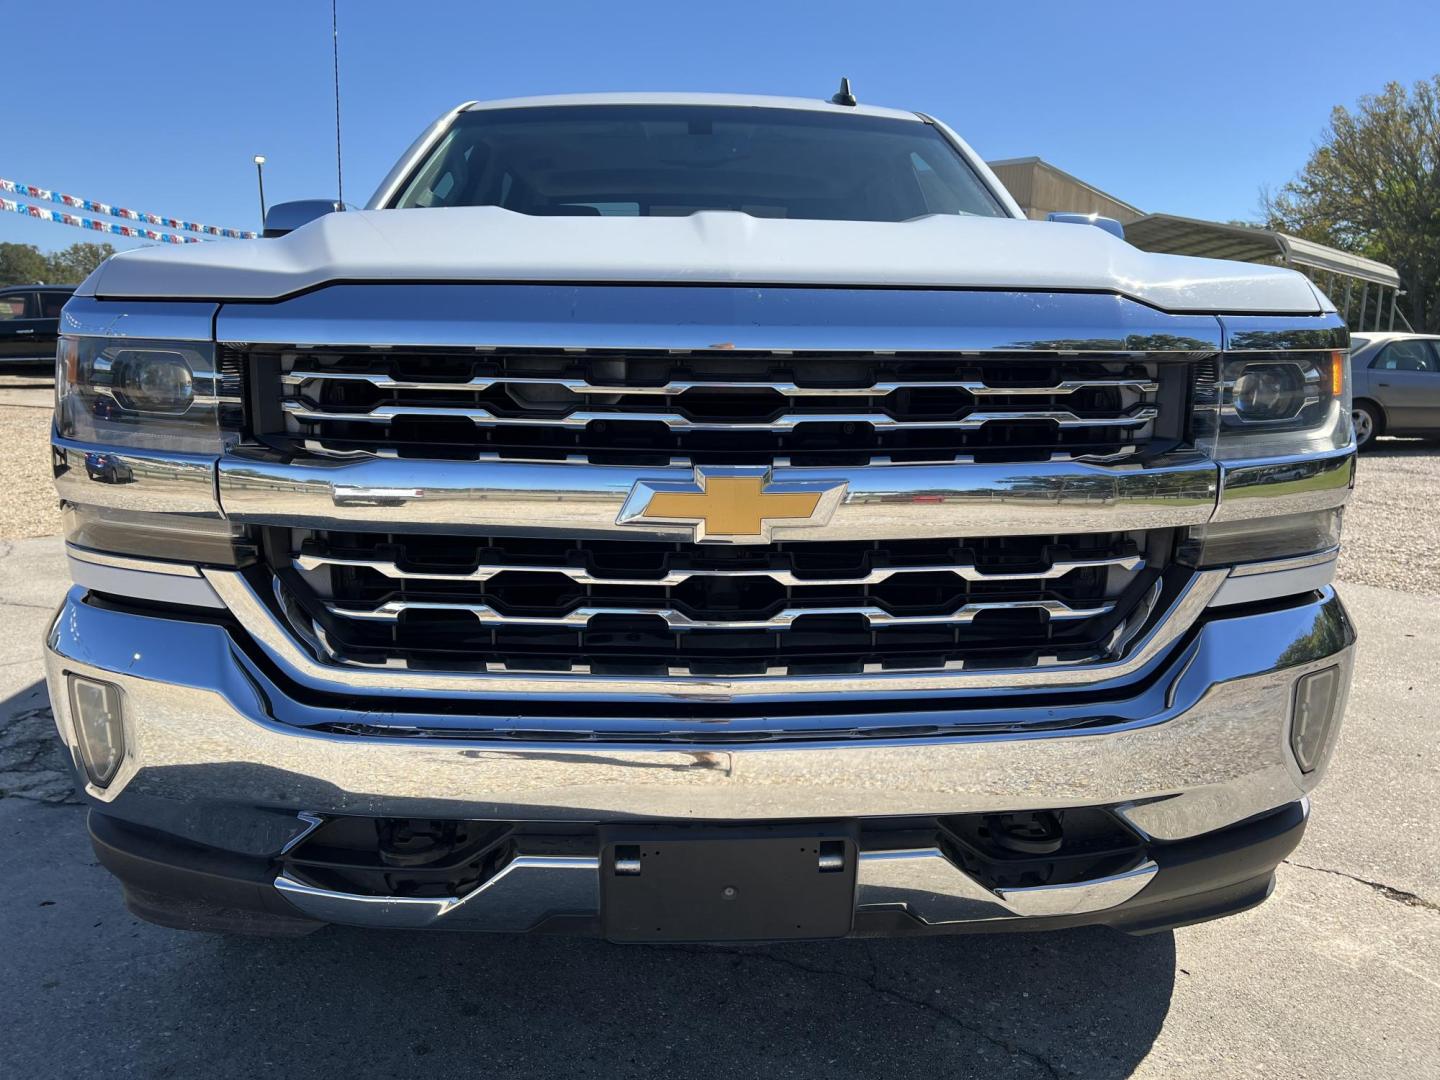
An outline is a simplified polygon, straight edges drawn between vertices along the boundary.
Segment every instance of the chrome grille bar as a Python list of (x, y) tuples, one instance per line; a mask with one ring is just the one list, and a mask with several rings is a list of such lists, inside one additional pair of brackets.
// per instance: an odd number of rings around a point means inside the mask
[[(350, 461), (361, 461), (377, 459), (398, 459), (401, 455), (395, 447), (379, 447), (371, 449), (334, 449), (321, 440), (306, 438), (298, 443), (306, 453), (319, 457)], [(1121, 446), (1109, 453), (1053, 451), (1046, 460), (1052, 462), (1080, 462), (1090, 464), (1112, 464), (1136, 455), (1141, 451), (1137, 445), (1131, 444)], [(477, 451), (472, 459), (478, 462), (497, 462), (554, 464), (554, 459), (548, 458), (516, 456), (504, 457), (498, 454)], [(927, 464), (974, 464), (974, 455), (951, 453), (937, 456)], [(895, 464), (888, 455), (876, 454), (871, 456), (870, 465), (877, 466)], [(693, 463), (681, 454), (671, 458), (666, 467), (687, 467)], [(587, 454), (568, 455), (566, 464), (590, 464)], [(790, 458), (778, 454), (772, 463), (779, 467), (790, 467)]]
[(502, 613), (487, 604), (409, 600), (392, 600), (371, 609), (352, 609), (329, 603), (325, 605), (330, 614), (349, 619), (394, 622), (407, 611), (465, 612), (474, 615), (481, 624), (576, 627), (582, 629), (598, 616), (658, 617), (671, 629), (790, 630), (797, 619), (809, 616), (862, 616), (873, 626), (955, 625), (972, 623), (981, 613), (992, 611), (1040, 610), (1052, 620), (1081, 619), (1107, 614), (1115, 607), (1112, 602), (1078, 610), (1059, 600), (1039, 600), (967, 603), (949, 613), (899, 616), (871, 605), (787, 608), (765, 619), (695, 619), (672, 607), (629, 607), (583, 606), (561, 616), (517, 615)]
[[(553, 677), (557, 675), (587, 676), (594, 674), (591, 664), (573, 663), (562, 666), (539, 667), (518, 662), (488, 661), (482, 665), (486, 675), (528, 675)], [(906, 664), (864, 663), (855, 670), (856, 675), (893, 675), (968, 671), (971, 667), (964, 660), (948, 660), (925, 664)], [(416, 668), (404, 659), (396, 658), (374, 661), (339, 657), (329, 654), (328, 661), (341, 667), (377, 670), (435, 672), (432, 666)], [(1063, 660), (1053, 656), (1038, 656), (1028, 668), (1035, 669), (1080, 667), (1097, 663), (1104, 659), (1104, 655), (1096, 654)], [(793, 674), (789, 665), (775, 665), (751, 672), (730, 672), (724, 678), (745, 682), (754, 682), (785, 677)], [(664, 674), (673, 678), (705, 677), (705, 673), (687, 665), (671, 665), (663, 669)]]
[(696, 389), (733, 390), (768, 390), (787, 397), (885, 396), (904, 389), (959, 389), (976, 396), (1065, 396), (1087, 389), (1111, 389), (1144, 394), (1159, 391), (1158, 382), (1140, 379), (1071, 379), (1052, 386), (992, 386), (977, 380), (929, 380), (877, 382), (867, 387), (803, 387), (792, 382), (692, 380), (671, 381), (659, 386), (597, 384), (582, 379), (502, 376), (474, 378), (464, 381), (427, 381), (399, 380), (385, 374), (306, 370), (284, 373), (282, 383), (291, 388), (312, 381), (358, 381), (380, 389), (433, 392), (474, 392), (505, 385), (540, 386), (564, 389), (577, 394), (675, 396)]
[(899, 575), (948, 573), (972, 582), (1039, 581), (1056, 579), (1083, 568), (1118, 567), (1133, 572), (1145, 566), (1145, 557), (1136, 555), (1087, 560), (1057, 561), (1045, 570), (1019, 573), (988, 572), (966, 564), (890, 567), (875, 569), (858, 576), (817, 578), (796, 576), (793, 572), (773, 569), (705, 570), (674, 570), (660, 577), (634, 578), (599, 576), (579, 567), (512, 564), (481, 565), (470, 571), (454, 573), (403, 570), (394, 561), (308, 554), (300, 554), (293, 559), (294, 568), (303, 571), (312, 571), (322, 567), (352, 567), (372, 570), (389, 579), (469, 583), (486, 582), (503, 573), (552, 573), (561, 575), (578, 584), (625, 586), (675, 586), (698, 577), (764, 577), (786, 586), (832, 586), (877, 584)]
[(242, 573), (209, 568), (204, 575), (260, 645), (285, 671), (309, 684), (347, 693), (433, 692), (451, 694), (529, 694), (573, 700), (589, 695), (626, 694), (645, 701), (734, 700), (753, 697), (774, 700), (811, 695), (884, 694), (913, 691), (948, 692), (998, 687), (1072, 688), (1131, 676), (1173, 645), (1196, 621), (1227, 576), (1225, 570), (1200, 571), (1188, 579), (1122, 655), (1059, 660), (1046, 654), (997, 666), (992, 661), (969, 669), (962, 662), (928, 665), (918, 669), (871, 667), (844, 673), (797, 671), (782, 663), (753, 671), (720, 674), (687, 662), (641, 674), (597, 671), (585, 661), (553, 667), (483, 661), (473, 668), (445, 668), (432, 662), (416, 663), (402, 656), (333, 657), (328, 649), (312, 655), (285, 617), (271, 609)]
[(1050, 421), (1060, 428), (1140, 428), (1158, 417), (1158, 409), (1145, 405), (1125, 415), (1086, 418), (1064, 410), (1044, 410), (1001, 412), (972, 412), (962, 417), (937, 420), (897, 420), (883, 413), (830, 413), (818, 414), (788, 413), (767, 421), (734, 421), (696, 420), (677, 413), (613, 410), (577, 410), (564, 415), (511, 417), (499, 416), (486, 409), (436, 406), (385, 405), (363, 412), (337, 412), (311, 408), (299, 402), (286, 401), (281, 403), (285, 414), (302, 421), (353, 422), (387, 424), (399, 419), (428, 417), (469, 420), (478, 425), (499, 425), (579, 428), (598, 421), (646, 422), (659, 423), (674, 431), (785, 431), (807, 423), (869, 424), (876, 430), (975, 429), (996, 421)]

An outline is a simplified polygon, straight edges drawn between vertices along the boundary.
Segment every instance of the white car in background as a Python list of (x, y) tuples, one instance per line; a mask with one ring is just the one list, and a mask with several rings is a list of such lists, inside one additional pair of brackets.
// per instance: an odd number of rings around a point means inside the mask
[(1381, 435), (1440, 437), (1440, 336), (1400, 332), (1355, 335), (1351, 340), (1351, 371), (1353, 383), (1352, 413), (1357, 445), (1363, 449)]

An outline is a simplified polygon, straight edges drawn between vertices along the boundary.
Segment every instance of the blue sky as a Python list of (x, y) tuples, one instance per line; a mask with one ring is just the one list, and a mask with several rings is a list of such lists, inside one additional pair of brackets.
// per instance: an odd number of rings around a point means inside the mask
[[(1301, 166), (1336, 103), (1348, 103), (1394, 79), (1408, 83), (1440, 71), (1440, 3), (1218, 2), (1203, 4), (1051, 4), (873, 3), (728, 0), (722, 3), (652, 2), (428, 5), (339, 0), (346, 201), (362, 203), (397, 155), (432, 118), (459, 100), (587, 90), (736, 91), (824, 97), (848, 74), (861, 100), (928, 111), (948, 121), (988, 159), (1036, 154), (1143, 209), (1220, 219), (1253, 217), (1261, 184), (1280, 185)], [(254, 228), (258, 215), (252, 155), (264, 153), (269, 201), (334, 194), (329, 0), (147, 0), (124, 15), (115, 4), (74, 0), (43, 17), (33, 8), (36, 32), (13, 33), (3, 47), (8, 105), (0, 122), (0, 173), (3, 177), (136, 209), (223, 225)], [(99, 235), (0, 212), (0, 239), (54, 249)]]

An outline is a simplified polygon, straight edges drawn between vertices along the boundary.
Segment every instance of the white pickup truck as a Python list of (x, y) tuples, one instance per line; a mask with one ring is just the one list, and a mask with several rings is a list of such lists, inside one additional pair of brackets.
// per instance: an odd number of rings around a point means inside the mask
[(48, 677), (61, 739), (71, 748), (96, 850), (139, 916), (172, 926), (286, 934), (328, 924), (589, 933), (624, 941), (739, 941), (1105, 924), (1134, 934), (1216, 917), (1260, 903), (1301, 832), (1345, 705), (1355, 632), (1330, 583), (1354, 464), (1344, 323), (1307, 279), (1286, 269), (1141, 253), (1103, 221), (1029, 221), (975, 153), (927, 115), (832, 101), (697, 95), (606, 95), (468, 103), (444, 115), (409, 149), (362, 212), (323, 202), (274, 207), (263, 239), (121, 253), (96, 271), (63, 310), (53, 454), (75, 583), (48, 633)]

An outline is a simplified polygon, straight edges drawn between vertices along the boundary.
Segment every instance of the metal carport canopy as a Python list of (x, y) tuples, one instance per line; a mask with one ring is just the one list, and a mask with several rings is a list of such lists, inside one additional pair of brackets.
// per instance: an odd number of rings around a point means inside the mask
[(1342, 275), (1392, 288), (1399, 287), (1399, 274), (1391, 266), (1321, 244), (1267, 229), (1220, 223), (1163, 214), (1151, 214), (1125, 226), (1126, 239), (1135, 246), (1147, 251), (1252, 262), (1280, 261), (1288, 265), (1301, 266)]

